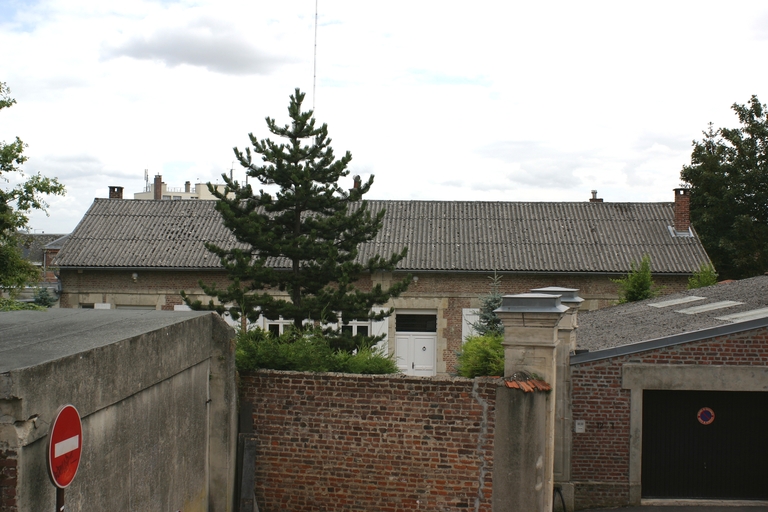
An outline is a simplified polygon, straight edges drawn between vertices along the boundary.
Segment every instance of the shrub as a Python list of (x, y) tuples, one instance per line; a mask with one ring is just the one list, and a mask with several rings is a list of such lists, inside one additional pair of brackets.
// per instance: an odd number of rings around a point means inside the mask
[(45, 310), (45, 307), (39, 306), (33, 303), (23, 302), (17, 301), (13, 299), (0, 297), (0, 311), (5, 312), (9, 311), (32, 310)]
[(489, 334), (482, 336), (470, 336), (464, 344), (461, 352), (458, 356), (458, 361), (457, 370), (458, 374), (464, 377), (473, 378), (479, 376), (503, 376), (504, 372), (504, 349), (502, 344), (503, 338), (500, 334)]
[(261, 368), (266, 369), (317, 372), (332, 372), (374, 374), (397, 373), (397, 367), (392, 357), (384, 355), (374, 349), (361, 349), (355, 353), (332, 349), (328, 340), (319, 329), (298, 331), (292, 329), (279, 336), (273, 336), (268, 332), (258, 328), (245, 332), (240, 332), (237, 337), (236, 366), (239, 371), (255, 370)]
[(49, 308), (55, 304), (56, 298), (50, 295), (47, 288), (43, 287), (38, 289), (37, 290), (34, 297), (34, 303), (45, 308)]
[(625, 277), (611, 281), (619, 285), (619, 304), (638, 301), (654, 297), (658, 294), (658, 290), (653, 283), (651, 271), (651, 261), (649, 255), (644, 255), (639, 264), (633, 262), (630, 264), (631, 270)]
[(688, 289), (694, 289), (713, 285), (717, 283), (718, 274), (717, 273), (712, 265), (708, 263), (703, 263), (699, 268), (688, 280)]

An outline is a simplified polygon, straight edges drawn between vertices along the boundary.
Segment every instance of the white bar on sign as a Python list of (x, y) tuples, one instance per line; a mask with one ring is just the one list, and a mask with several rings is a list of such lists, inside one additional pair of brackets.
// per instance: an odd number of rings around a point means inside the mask
[(79, 445), (79, 435), (69, 438), (55, 444), (54, 451), (54, 458), (57, 458), (65, 454), (78, 449)]

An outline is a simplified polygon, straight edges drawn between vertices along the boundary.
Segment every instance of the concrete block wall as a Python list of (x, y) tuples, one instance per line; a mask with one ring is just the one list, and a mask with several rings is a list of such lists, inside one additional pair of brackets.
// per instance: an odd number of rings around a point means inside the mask
[[(768, 329), (763, 328), (730, 335), (717, 337), (599, 361), (589, 362), (571, 366), (573, 421), (584, 420), (586, 424), (586, 433), (572, 433), (572, 459), (571, 473), (577, 509), (626, 505), (630, 503), (631, 425), (631, 390), (621, 387), (625, 364), (672, 365), (676, 367), (701, 366), (738, 367), (750, 373), (749, 366), (768, 367)], [(713, 372), (707, 379), (713, 382), (696, 383), (691, 380), (678, 389), (696, 389), (698, 385), (719, 387)]]
[(261, 511), (374, 510), (385, 512), (423, 510), (468, 510), (491, 511), (496, 389), (500, 385), (497, 379), (430, 378), (336, 374), (312, 374), (263, 370), (240, 376), (240, 398), (253, 404), (253, 426), (257, 436), (256, 497)]

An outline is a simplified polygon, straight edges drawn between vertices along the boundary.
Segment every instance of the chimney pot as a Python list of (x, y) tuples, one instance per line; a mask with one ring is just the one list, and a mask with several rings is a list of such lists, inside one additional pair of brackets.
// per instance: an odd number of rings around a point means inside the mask
[(353, 178), (353, 188), (356, 189), (360, 189), (361, 187), (361, 178), (359, 175), (355, 175)]
[(185, 193), (190, 193), (191, 186), (191, 182), (190, 181), (186, 181), (185, 184)]
[(685, 232), (689, 231), (690, 225), (690, 189), (684, 188), (674, 188), (675, 195), (674, 210), (674, 229), (678, 232)]
[(603, 199), (597, 197), (597, 190), (591, 190), (592, 198), (590, 198), (589, 202), (603, 202)]
[(123, 191), (124, 187), (116, 186), (109, 186), (109, 199), (123, 199)]

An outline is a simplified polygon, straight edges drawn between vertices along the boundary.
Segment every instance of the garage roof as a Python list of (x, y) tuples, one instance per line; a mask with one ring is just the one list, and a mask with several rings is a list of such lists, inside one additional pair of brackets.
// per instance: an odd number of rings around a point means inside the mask
[(602, 309), (595, 311), (579, 313), (576, 335), (578, 349), (587, 349), (589, 353), (577, 354), (570, 359), (573, 364), (680, 343), (768, 326), (768, 275), (743, 280), (723, 282), (712, 286), (690, 290), (680, 293)]

